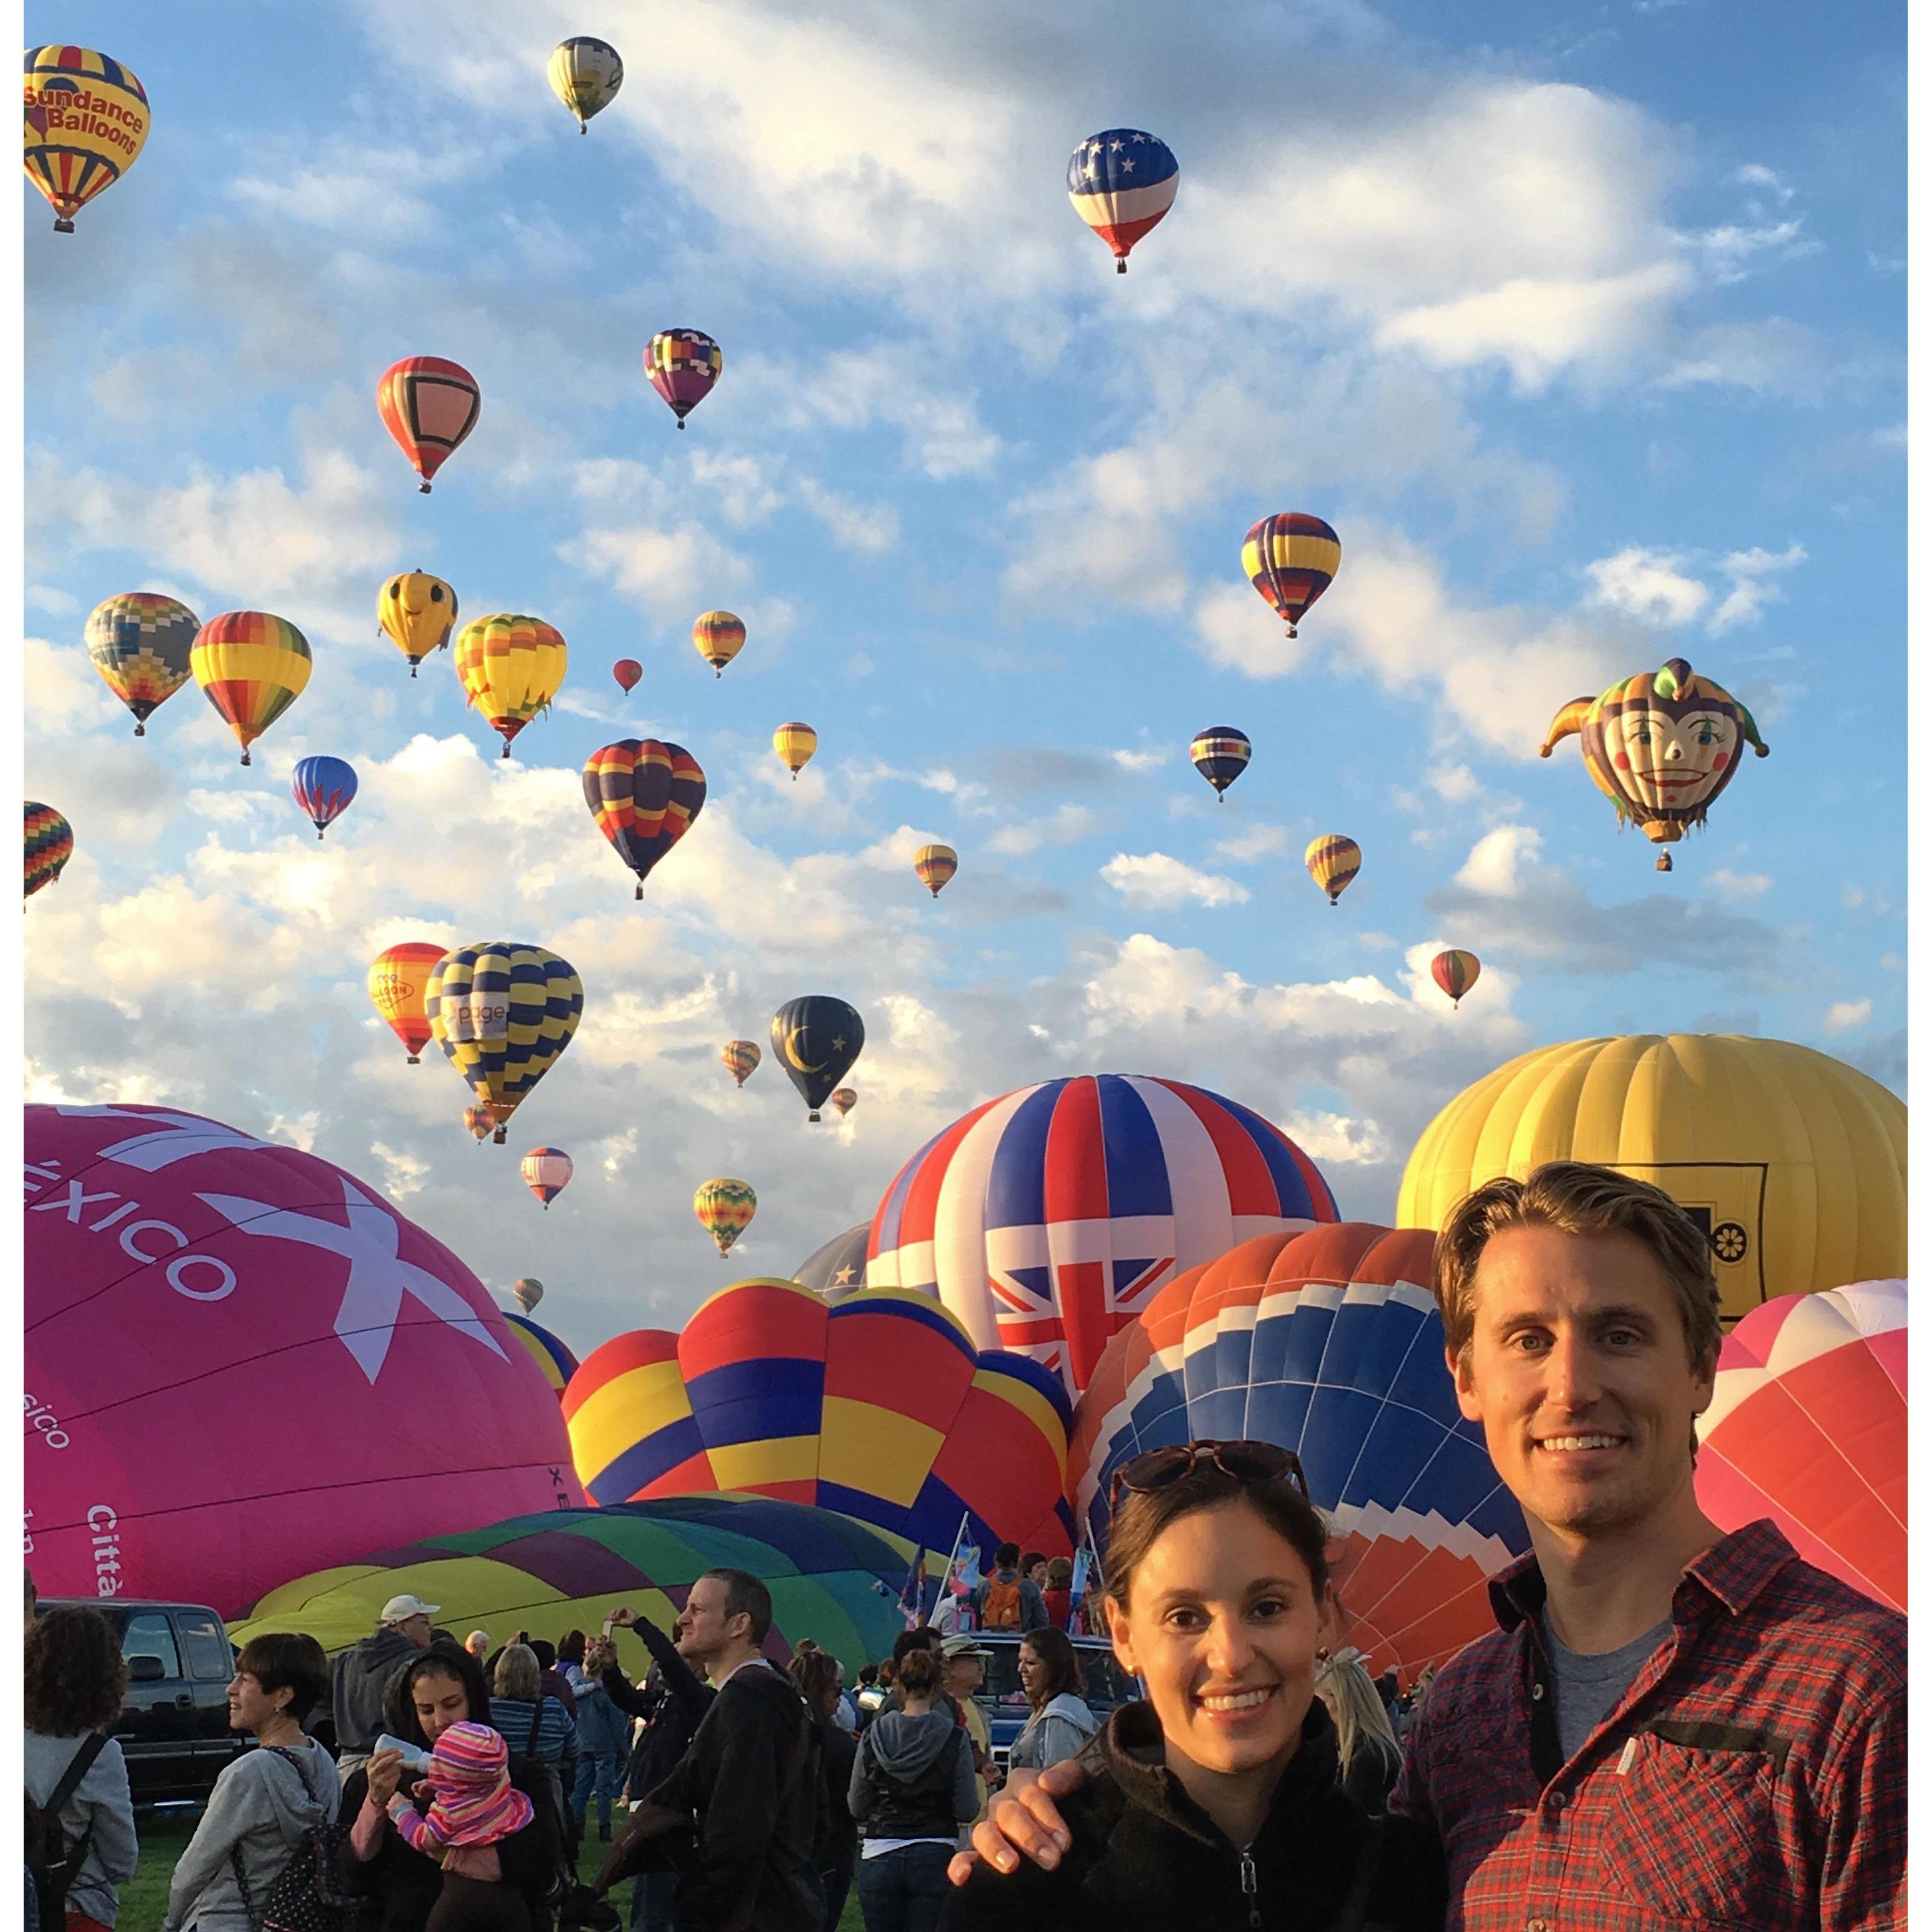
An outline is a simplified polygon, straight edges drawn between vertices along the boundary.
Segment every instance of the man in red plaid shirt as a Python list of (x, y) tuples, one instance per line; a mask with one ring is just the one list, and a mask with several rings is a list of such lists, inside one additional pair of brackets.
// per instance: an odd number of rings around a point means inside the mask
[[(1774, 1932), (1885, 1932), (1905, 1926), (1905, 1620), (1802, 1561), (1768, 1521), (1725, 1536), (1698, 1509), (1693, 1485), (1695, 1418), (1710, 1402), (1721, 1330), (1707, 1242), (1693, 1221), (1660, 1191), (1606, 1169), (1564, 1162), (1485, 1184), (1462, 1202), (1437, 1238), (1435, 1286), (1460, 1403), (1526, 1514), (1534, 1552), (1492, 1582), (1498, 1630), (1468, 1646), (1439, 1672), (1411, 1730), (1393, 1808), (1432, 1822), (1444, 1839), (1451, 1880), (1450, 1926), (1463, 1932), (1634, 1932), (1726, 1925)], [(1078, 1766), (1060, 1765), (1004, 1799), (974, 1834), (976, 1851), (1008, 1867), (1015, 1850), (1051, 1865), (1065, 1840), (1050, 1797), (1077, 1786)]]

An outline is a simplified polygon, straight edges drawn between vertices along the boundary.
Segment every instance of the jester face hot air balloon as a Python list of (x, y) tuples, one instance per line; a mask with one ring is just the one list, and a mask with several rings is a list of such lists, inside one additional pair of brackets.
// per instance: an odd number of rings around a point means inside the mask
[(1359, 873), (1362, 856), (1360, 846), (1352, 839), (1340, 834), (1322, 835), (1310, 842), (1304, 854), (1304, 865), (1316, 883), (1327, 895), (1331, 907), (1338, 902), (1340, 896)]
[(1214, 727), (1196, 736), (1190, 747), (1190, 757), (1195, 767), (1216, 791), (1219, 799), (1247, 766), (1252, 755), (1252, 744), (1246, 735), (1233, 727)]
[(693, 1210), (698, 1222), (714, 1240), (722, 1260), (756, 1215), (757, 1196), (749, 1184), (733, 1178), (719, 1177), (702, 1183), (694, 1194)]
[(726, 1042), (719, 1052), (722, 1063), (732, 1075), (737, 1086), (741, 1089), (746, 1080), (760, 1064), (762, 1053), (756, 1043), (748, 1040), (735, 1040)]
[(640, 681), (643, 674), (642, 666), (635, 660), (624, 658), (616, 661), (613, 666), (613, 676), (622, 690), (627, 694)]
[(554, 628), (536, 616), (496, 613), (471, 620), (455, 638), (454, 665), (471, 707), (477, 710), (503, 738), (502, 756), (508, 758), (512, 740), (526, 724), (548, 708), (565, 677), (568, 659), (566, 641)]
[(543, 1147), (531, 1149), (523, 1158), (520, 1166), (523, 1179), (547, 1211), (552, 1200), (568, 1185), (574, 1172), (574, 1165), (568, 1154), (556, 1148)]
[(773, 747), (781, 760), (790, 772), (794, 781), (815, 752), (818, 740), (816, 731), (808, 724), (794, 721), (782, 725), (773, 733)]
[(378, 596), (379, 628), (406, 656), (412, 678), (416, 677), (419, 662), (434, 650), (446, 648), (459, 610), (454, 589), (442, 579), (422, 572), (410, 572), (388, 580)]
[(494, 1126), (494, 1116), (489, 1106), (482, 1104), (474, 1104), (465, 1108), (462, 1117), (464, 1126), (479, 1143), (490, 1138)]
[(310, 648), (303, 633), (285, 620), (268, 613), (245, 610), (221, 614), (200, 628), (190, 651), (192, 674), (214, 709), (230, 726), (242, 748), (240, 763), (250, 765), (250, 748), (261, 734), (283, 715), (305, 688), (313, 668)]
[(682, 430), (686, 416), (707, 395), (722, 371), (722, 352), (716, 342), (699, 331), (674, 328), (654, 334), (644, 353), (644, 366), (652, 384), (676, 416), (678, 429)]
[(114, 184), (142, 152), (152, 119), (144, 88), (130, 70), (104, 54), (70, 45), (47, 45), (26, 49), (23, 62), (23, 161), (26, 173), (55, 210), (56, 232), (74, 232), (74, 217), (81, 207)]
[(409, 1065), (418, 1064), (420, 1052), (432, 1036), (424, 1005), (429, 976), (446, 950), (438, 944), (407, 941), (386, 949), (372, 963), (368, 975), (368, 992), (378, 1012), (406, 1048)]
[(135, 592), (109, 598), (97, 606), (88, 618), (85, 638), (91, 662), (108, 687), (135, 717), (135, 736), (145, 735), (145, 720), (191, 676), (190, 654), (200, 620), (179, 601), (158, 593)]
[(638, 879), (635, 898), (643, 899), (642, 884), (656, 866), (682, 837), (703, 808), (706, 793), (705, 776), (695, 759), (682, 747), (652, 740), (626, 740), (600, 748), (586, 764), (582, 776), (585, 799), (599, 829)]
[(560, 1403), (567, 1386), (580, 1365), (572, 1352), (555, 1334), (526, 1316), (506, 1312), (502, 1315), (506, 1326), (536, 1366), (549, 1388)]
[(722, 679), (722, 668), (735, 658), (744, 645), (747, 633), (744, 622), (734, 614), (724, 610), (713, 610), (703, 614), (693, 622), (692, 640), (696, 651)]
[(1405, 1678), (1495, 1627), (1486, 1580), (1528, 1548), (1522, 1514), (1490, 1463), (1479, 1426), (1462, 1418), (1444, 1360), (1442, 1325), (1430, 1289), (1432, 1234), (1345, 1222), (1310, 1232), (1253, 1239), (1178, 1277), (1107, 1346), (1077, 1409), (1069, 1461), (1069, 1492), (1105, 1556), (1113, 1472), (1148, 1449), (1202, 1438), (1260, 1438), (1294, 1450), (1341, 1545), (1336, 1580), (1347, 1634), (1376, 1672), (1393, 1666)]
[(308, 757), (298, 761), (292, 779), (292, 794), (297, 806), (316, 826), (319, 841), (323, 838), (326, 828), (343, 814), (356, 796), (358, 783), (353, 767), (340, 758), (324, 755)]
[(560, 101), (578, 119), (580, 134), (587, 133), (587, 122), (610, 104), (622, 86), (623, 70), (621, 58), (610, 44), (592, 36), (575, 36), (562, 41), (550, 55), (547, 69), (550, 85)]
[(842, 1087), (834, 1090), (830, 1098), (830, 1103), (842, 1118), (848, 1115), (856, 1104), (858, 1097), (855, 1090), (848, 1087)]
[(422, 479), (421, 493), (429, 494), (432, 479), (448, 458), (467, 437), (480, 415), (480, 387), (470, 372), (454, 362), (436, 356), (414, 356), (399, 361), (386, 370), (378, 384), (378, 409), (386, 427)]
[(809, 1121), (818, 1122), (821, 1107), (854, 1064), (863, 1046), (866, 1030), (860, 1015), (845, 1001), (827, 995), (808, 995), (789, 1000), (775, 1013), (770, 1028), (772, 1047), (790, 1081), (808, 1105)]
[[(1579, 734), (1587, 772), (1615, 807), (1621, 824), (1636, 824), (1652, 843), (1664, 846), (1681, 840), (1688, 828), (1703, 824), (1708, 809), (1734, 777), (1745, 743), (1760, 758), (1768, 753), (1749, 711), (1720, 686), (1693, 671), (1687, 661), (1673, 657), (1658, 672), (1641, 674), (1614, 685), (1598, 698), (1576, 699), (1557, 713), (1540, 754), (1546, 759), (1564, 737)], [(1657, 859), (1656, 870), (1673, 869), (1666, 850)]]
[(740, 1282), (710, 1298), (676, 1336), (650, 1330), (619, 1336), (588, 1357), (565, 1397), (574, 1457), (592, 1496), (606, 1504), (682, 1492), (743, 1491), (832, 1507), (922, 1545), (950, 1550), (964, 1514), (985, 1547), (1042, 1532), (1056, 1554), (1071, 1546), (1063, 1489), (1067, 1411), (1064, 1396), (1036, 1364), (1009, 1354), (977, 1351), (961, 1326), (928, 1298), (890, 1292), (857, 1293), (832, 1305), (795, 1282), (761, 1278)]
[(1302, 513), (1282, 513), (1264, 518), (1252, 526), (1244, 542), (1242, 567), (1258, 592), (1283, 620), (1289, 638), (1297, 637), (1299, 620), (1328, 586), (1339, 567), (1340, 551), (1337, 534), (1323, 518)]
[(32, 801), (24, 801), (24, 898), (28, 898), (56, 880), (71, 857), (74, 848), (73, 829), (63, 815), (51, 807)]
[(1430, 973), (1436, 985), (1452, 1000), (1452, 1006), (1460, 1007), (1460, 1000), (1474, 986), (1480, 974), (1480, 964), (1476, 955), (1466, 950), (1451, 949), (1437, 954), (1431, 962)]
[(580, 1019), (584, 998), (580, 981), (567, 962), (544, 949), (521, 942), (499, 940), (460, 947), (446, 955), (431, 972), (424, 999), (431, 1034), (494, 1120), (497, 1144), (506, 1141), (506, 1124), (523, 1100), (567, 1048)]
[(914, 868), (916, 875), (934, 898), (957, 872), (958, 862), (957, 851), (949, 845), (936, 843), (922, 846), (914, 856)]
[(1078, 1394), (1115, 1330), (1131, 1321), (1174, 1272), (1204, 1262), (1244, 1238), (1336, 1220), (1334, 1199), (1314, 1162), (1277, 1128), (1249, 1108), (1196, 1087), (1143, 1077), (1104, 1075), (1054, 1080), (1014, 1092), (976, 1108), (915, 1154), (887, 1190), (873, 1219), (867, 1282), (937, 1294), (980, 1344), (1031, 1354)]
[(1084, 140), (1072, 153), (1067, 171), (1067, 190), (1076, 213), (1114, 252), (1118, 273), (1126, 273), (1128, 255), (1136, 242), (1162, 219), (1173, 203), (1178, 183), (1178, 165), (1171, 150), (1159, 139), (1142, 130), (1120, 128), (1105, 130)]

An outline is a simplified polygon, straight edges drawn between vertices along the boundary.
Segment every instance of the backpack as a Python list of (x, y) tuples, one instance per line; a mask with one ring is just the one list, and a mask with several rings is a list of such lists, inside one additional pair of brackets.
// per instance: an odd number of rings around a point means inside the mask
[(996, 1576), (987, 1582), (982, 1616), (982, 1626), (988, 1630), (1018, 1630), (1021, 1623), (1021, 1590), (1018, 1580), (1004, 1580)]
[(66, 1838), (58, 1814), (73, 1796), (106, 1742), (104, 1735), (95, 1733), (83, 1739), (44, 1807), (36, 1808), (30, 1792), (28, 1796), (27, 1865), (34, 1880), (38, 1915), (38, 1932), (64, 1932), (66, 1895), (86, 1859), (92, 1835), (92, 1823), (76, 1840)]
[[(272, 1881), (259, 1910), (251, 1896), (238, 1844), (230, 1849), (230, 1862), (244, 1909), (251, 1925), (264, 1932), (357, 1932), (374, 1902), (347, 1893), (338, 1878), (338, 1861), (348, 1852), (349, 1828), (330, 1818), (306, 1830)], [(287, 1762), (301, 1778), (301, 1763), (292, 1751), (269, 1746), (272, 1754)]]

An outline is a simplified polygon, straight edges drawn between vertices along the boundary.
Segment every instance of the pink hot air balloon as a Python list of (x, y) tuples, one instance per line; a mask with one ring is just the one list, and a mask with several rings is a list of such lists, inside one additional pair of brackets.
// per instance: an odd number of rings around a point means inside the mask
[(478, 1280), (458, 1258), (348, 1173), (316, 1156), (164, 1107), (33, 1107), (26, 1108), (26, 1538), (28, 1559), (44, 1594), (184, 1598), (232, 1613), (304, 1570), (498, 1520), (506, 1510), (561, 1509), (583, 1502), (555, 1395)]

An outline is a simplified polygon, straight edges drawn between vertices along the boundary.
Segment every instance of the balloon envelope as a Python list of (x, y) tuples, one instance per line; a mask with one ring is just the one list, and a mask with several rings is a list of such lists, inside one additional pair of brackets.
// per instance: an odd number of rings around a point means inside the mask
[(46, 45), (26, 50), (23, 85), (23, 164), (26, 173), (55, 210), (56, 232), (73, 232), (74, 215), (81, 207), (113, 184), (142, 151), (152, 121), (144, 88), (130, 69), (105, 54), (70, 45)]
[(854, 1064), (864, 1045), (865, 1030), (861, 1016), (848, 1003), (829, 995), (807, 995), (786, 1002), (773, 1016), (770, 1028), (770, 1045), (790, 1081), (807, 1104), (809, 1120), (818, 1120), (820, 1109)]
[(694, 758), (681, 746), (656, 740), (626, 739), (598, 748), (586, 761), (581, 776), (585, 800), (599, 829), (638, 880), (636, 897), (641, 900), (643, 883), (656, 865), (683, 836), (703, 809), (706, 791), (704, 773)]
[(28, 898), (56, 879), (73, 855), (74, 837), (71, 826), (64, 816), (52, 807), (32, 801), (24, 801), (24, 898)]
[(693, 622), (692, 640), (694, 648), (721, 678), (723, 666), (732, 661), (742, 649), (746, 639), (746, 628), (742, 621), (730, 611), (718, 609), (704, 613)]
[(628, 694), (640, 680), (643, 674), (642, 666), (635, 660), (624, 658), (616, 662), (613, 667), (613, 676), (622, 690)]
[(480, 415), (480, 388), (473, 376), (459, 364), (434, 356), (403, 358), (388, 369), (380, 380), (377, 393), (378, 410), (387, 429), (422, 479), (422, 492), (427, 494), (440, 466), (468, 436)]
[(85, 638), (91, 662), (105, 682), (135, 717), (136, 736), (145, 735), (145, 720), (192, 675), (190, 654), (200, 620), (179, 601), (158, 593), (135, 592), (110, 597), (96, 607), (88, 619)]
[(728, 1070), (730, 1072), (737, 1086), (742, 1088), (746, 1080), (760, 1064), (762, 1053), (755, 1042), (740, 1039), (726, 1042), (720, 1050), (720, 1058)]
[(794, 721), (779, 726), (773, 734), (773, 746), (779, 758), (795, 778), (814, 754), (818, 742), (817, 731), (808, 724)]
[(1178, 163), (1165, 142), (1143, 130), (1118, 128), (1104, 130), (1081, 143), (1070, 159), (1066, 184), (1076, 212), (1112, 250), (1121, 273), (1133, 245), (1162, 219), (1174, 201), (1178, 181)]
[(221, 614), (200, 628), (190, 650), (193, 675), (216, 711), (230, 724), (242, 748), (242, 764), (250, 765), (251, 744), (291, 706), (305, 688), (313, 668), (308, 640), (294, 625), (269, 613), (243, 610)]
[(440, 578), (422, 572), (410, 572), (386, 580), (378, 597), (379, 628), (406, 656), (413, 677), (422, 660), (433, 651), (447, 646), (458, 613), (458, 598), (453, 587)]
[(721, 1258), (726, 1255), (754, 1218), (757, 1207), (756, 1192), (745, 1181), (721, 1176), (702, 1183), (694, 1193), (693, 1209), (699, 1223), (715, 1240)]
[(353, 767), (340, 758), (325, 755), (306, 758), (296, 763), (290, 788), (296, 805), (316, 827), (320, 840), (327, 827), (341, 815), (356, 796), (358, 783)]
[(568, 1045), (582, 1015), (584, 989), (569, 963), (545, 949), (520, 942), (493, 940), (456, 949), (444, 957), (431, 973), (425, 994), (425, 1012), (434, 1036), (496, 1123), (496, 1139), (503, 1142), (505, 1123)]
[(838, 1301), (864, 1288), (869, 1222), (862, 1222), (837, 1235), (813, 1252), (794, 1272), (794, 1280), (829, 1301)]
[(554, 628), (538, 618), (514, 614), (494, 614), (471, 620), (457, 636), (454, 646), (455, 667), (470, 704), (502, 736), (504, 758), (509, 757), (511, 743), (525, 724), (548, 709), (566, 674), (568, 658), (566, 641)]
[(957, 851), (949, 845), (934, 842), (921, 847), (914, 856), (915, 874), (935, 897), (957, 872), (958, 860)]
[(567, 1385), (580, 1365), (574, 1354), (554, 1334), (526, 1317), (505, 1312), (502, 1318), (514, 1336), (536, 1364), (552, 1393), (560, 1402)]
[(406, 942), (387, 948), (370, 965), (368, 980), (368, 993), (377, 1011), (406, 1048), (410, 1064), (418, 1064), (420, 1052), (432, 1036), (424, 1005), (429, 976), (447, 950), (439, 945), (424, 942)]
[(1196, 769), (1220, 796), (1246, 767), (1252, 755), (1252, 743), (1245, 734), (1231, 726), (1214, 727), (1196, 736), (1190, 747), (1190, 758)]
[(574, 36), (560, 43), (550, 56), (546, 74), (553, 91), (578, 121), (580, 132), (587, 132), (587, 122), (610, 104), (620, 88), (624, 75), (621, 57), (610, 44), (592, 36)]
[(1359, 872), (1362, 856), (1360, 846), (1352, 838), (1342, 835), (1322, 835), (1310, 842), (1304, 854), (1304, 865), (1317, 885), (1327, 894), (1332, 906)]
[(1431, 964), (1431, 974), (1436, 985), (1456, 1006), (1480, 977), (1481, 964), (1475, 955), (1466, 950), (1452, 948), (1436, 955)]
[(530, 1316), (542, 1300), (544, 1292), (543, 1283), (535, 1278), (524, 1277), (514, 1284), (512, 1292), (525, 1316)]
[(542, 1147), (531, 1150), (522, 1159), (520, 1172), (524, 1181), (547, 1210), (550, 1202), (568, 1185), (574, 1172), (574, 1164), (568, 1154), (556, 1148)]
[(1244, 543), (1241, 564), (1256, 591), (1284, 622), (1288, 638), (1298, 636), (1298, 624), (1309, 608), (1322, 595), (1340, 568), (1340, 547), (1336, 531), (1321, 518), (1304, 513), (1282, 513), (1262, 519), (1250, 529)]
[(674, 328), (654, 334), (644, 353), (644, 364), (651, 383), (675, 415), (681, 430), (686, 416), (707, 395), (722, 372), (722, 352), (716, 341), (700, 331)]
[(842, 1118), (848, 1114), (856, 1104), (858, 1096), (856, 1090), (848, 1087), (842, 1087), (835, 1090), (830, 1096), (830, 1103)]

